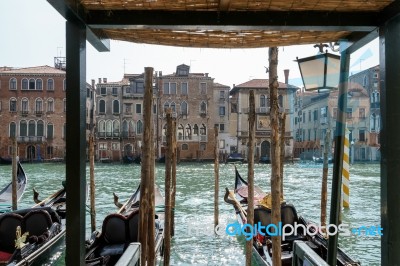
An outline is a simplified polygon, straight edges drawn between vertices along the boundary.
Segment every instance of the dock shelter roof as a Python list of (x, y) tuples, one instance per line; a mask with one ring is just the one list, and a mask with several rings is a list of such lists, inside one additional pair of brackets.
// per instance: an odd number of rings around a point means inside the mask
[[(251, 48), (334, 42), (343, 39), (351, 41), (356, 41), (375, 29), (390, 17), (398, 13), (399, 6), (398, 1), (390, 0), (331, 0), (327, 1), (317, 0), (258, 0), (254, 1), (246, 0), (193, 0), (189, 1), (165, 0), (48, 0), (66, 19), (77, 18), (86, 24), (91, 32), (88, 39), (98, 50), (108, 50), (108, 45), (103, 43), (105, 39), (109, 39), (140, 43), (189, 47), (230, 48)], [(94, 38), (100, 46), (96, 46)]]

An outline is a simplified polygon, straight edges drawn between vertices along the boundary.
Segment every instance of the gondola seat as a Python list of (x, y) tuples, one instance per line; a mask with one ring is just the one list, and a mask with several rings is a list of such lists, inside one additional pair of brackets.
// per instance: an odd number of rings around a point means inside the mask
[(0, 216), (0, 263), (6, 263), (11, 257), (15, 249), (16, 230), (19, 225), (21, 228), (23, 218), (21, 215), (13, 213), (5, 213)]
[(138, 210), (133, 212), (127, 218), (129, 230), (129, 238), (130, 242), (139, 242), (138, 237), (139, 219), (139, 212)]
[(50, 215), (47, 211), (38, 209), (40, 210), (33, 210), (27, 213), (23, 218), (22, 222), (22, 226), (23, 232), (29, 232), (29, 237), (35, 236), (39, 237), (40, 236), (45, 235), (51, 227), (52, 225), (52, 220)]
[(127, 233), (126, 219), (123, 215), (114, 213), (109, 215), (104, 219), (102, 227), (102, 234), (105, 244), (105, 245), (100, 252), (100, 256), (115, 255), (122, 254), (125, 248), (125, 246), (129, 241), (127, 238), (128, 234)]

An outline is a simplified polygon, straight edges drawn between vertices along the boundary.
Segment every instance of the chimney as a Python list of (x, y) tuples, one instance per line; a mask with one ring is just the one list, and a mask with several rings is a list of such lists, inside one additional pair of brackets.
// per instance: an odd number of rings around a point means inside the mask
[(208, 74), (210, 73), (205, 73), (205, 77), (208, 77)]
[(92, 79), (91, 81), (92, 89), (95, 89), (95, 79)]
[(162, 71), (159, 71), (159, 77), (162, 77)]
[(98, 83), (102, 83), (101, 80), (101, 78), (98, 78)]
[(285, 69), (284, 72), (285, 80), (285, 84), (288, 84), (289, 74), (289, 69)]
[(103, 78), (103, 83), (107, 83), (107, 78)]

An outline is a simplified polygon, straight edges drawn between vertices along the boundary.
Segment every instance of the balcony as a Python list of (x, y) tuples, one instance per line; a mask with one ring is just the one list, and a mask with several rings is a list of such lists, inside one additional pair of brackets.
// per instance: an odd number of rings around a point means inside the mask
[[(193, 135), (189, 136), (177, 136), (177, 141), (194, 142), (207, 142), (208, 140), (208, 139), (207, 135)], [(166, 141), (166, 136), (162, 136), (162, 141), (165, 145)]]
[(21, 136), (23, 137), (18, 137), (17, 140), (18, 143), (43, 143), (46, 139), (45, 137), (41, 136), (42, 137), (32, 136)]
[(21, 113), (22, 116), (27, 116), (29, 112), (28, 110), (22, 110)]
[(121, 138), (124, 139), (133, 139), (135, 138), (135, 134), (132, 132), (121, 132)]
[(270, 113), (270, 107), (258, 107), (260, 108), (256, 108), (256, 113), (266, 114)]
[(321, 117), (320, 120), (320, 124), (323, 124), (321, 125), (326, 124), (328, 123), (328, 118), (326, 117)]
[(107, 139), (119, 139), (120, 137), (120, 133), (118, 132), (97, 132), (97, 136), (98, 138)]
[[(172, 112), (172, 114), (171, 112), (172, 118), (177, 118), (177, 113), (176, 112)], [(167, 117), (167, 113), (163, 113), (163, 118), (166, 118)]]
[(42, 117), (43, 111), (41, 110), (36, 110), (35, 112), (36, 116), (40, 117), (41, 115)]

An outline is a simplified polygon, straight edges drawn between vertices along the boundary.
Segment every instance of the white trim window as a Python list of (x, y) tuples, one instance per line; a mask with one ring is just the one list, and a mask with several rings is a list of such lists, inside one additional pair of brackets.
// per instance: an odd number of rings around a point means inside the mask
[(9, 82), (9, 90), (17, 90), (17, 79), (15, 78), (11, 78)]

